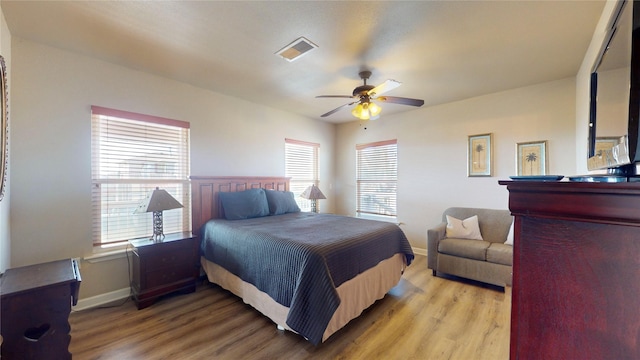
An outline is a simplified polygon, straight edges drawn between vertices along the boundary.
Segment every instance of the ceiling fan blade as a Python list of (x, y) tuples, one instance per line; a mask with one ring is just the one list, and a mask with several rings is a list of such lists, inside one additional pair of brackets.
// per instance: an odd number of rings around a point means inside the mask
[(320, 96), (316, 96), (316, 98), (354, 98), (354, 96), (350, 95), (318, 95)]
[(320, 116), (322, 117), (326, 117), (333, 114), (334, 113), (342, 109), (343, 108), (354, 104), (358, 102), (357, 101), (353, 102), (350, 102), (352, 103), (345, 104), (326, 113)]
[(419, 107), (423, 105), (425, 100), (400, 97), (386, 96), (382, 96), (384, 97), (377, 97), (375, 100), (391, 103), (394, 103)]
[(402, 83), (395, 80), (389, 79), (383, 83), (375, 87), (367, 92), (368, 96), (373, 96), (380, 95), (384, 93), (394, 89), (400, 86)]

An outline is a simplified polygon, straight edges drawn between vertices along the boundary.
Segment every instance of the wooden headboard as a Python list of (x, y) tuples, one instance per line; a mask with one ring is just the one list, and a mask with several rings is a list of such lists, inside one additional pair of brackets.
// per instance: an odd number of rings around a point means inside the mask
[(214, 218), (219, 218), (223, 216), (223, 212), (218, 195), (219, 192), (234, 192), (257, 188), (269, 189), (281, 191), (288, 191), (290, 184), (290, 178), (286, 177), (223, 177), (191, 176), (192, 216), (192, 232), (198, 236), (203, 224), (207, 221)]

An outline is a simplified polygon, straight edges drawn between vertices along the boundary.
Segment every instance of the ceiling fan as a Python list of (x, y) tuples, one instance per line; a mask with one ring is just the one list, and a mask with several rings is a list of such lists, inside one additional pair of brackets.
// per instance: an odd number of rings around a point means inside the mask
[(316, 98), (350, 98), (356, 100), (341, 106), (326, 113), (321, 115), (321, 117), (326, 117), (335, 113), (345, 107), (357, 104), (351, 112), (354, 116), (362, 120), (374, 120), (378, 118), (382, 109), (371, 100), (419, 107), (424, 104), (424, 100), (401, 97), (385, 96), (380, 95), (401, 85), (398, 81), (389, 79), (377, 86), (367, 85), (367, 81), (371, 75), (371, 71), (361, 71), (359, 75), (365, 84), (354, 88), (352, 95), (324, 95), (316, 96)]

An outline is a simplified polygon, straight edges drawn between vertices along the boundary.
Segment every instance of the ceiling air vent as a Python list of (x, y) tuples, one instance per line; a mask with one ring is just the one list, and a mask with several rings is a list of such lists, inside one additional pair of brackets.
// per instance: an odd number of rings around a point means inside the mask
[(300, 37), (293, 42), (281, 49), (275, 54), (280, 56), (284, 59), (290, 62), (295, 60), (311, 50), (318, 47), (313, 43), (304, 37)]

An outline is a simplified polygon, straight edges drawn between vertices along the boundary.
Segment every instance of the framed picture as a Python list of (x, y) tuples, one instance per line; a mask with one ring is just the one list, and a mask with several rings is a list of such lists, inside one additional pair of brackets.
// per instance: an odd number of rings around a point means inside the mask
[(590, 165), (596, 168), (600, 168), (613, 165), (617, 163), (617, 161), (613, 155), (614, 153), (613, 148), (620, 143), (622, 139), (619, 137), (597, 137), (595, 141), (594, 152), (594, 156), (589, 159)]
[(594, 155), (598, 156), (602, 156), (605, 150), (609, 150), (620, 143), (620, 137), (597, 137), (595, 142)]
[(473, 135), (468, 137), (468, 177), (483, 176), (492, 176), (492, 134), (485, 134)]
[(535, 176), (546, 175), (547, 171), (547, 162), (546, 153), (547, 141), (535, 141), (533, 142), (529, 142), (517, 143), (516, 148), (517, 159), (516, 164), (518, 176)]

